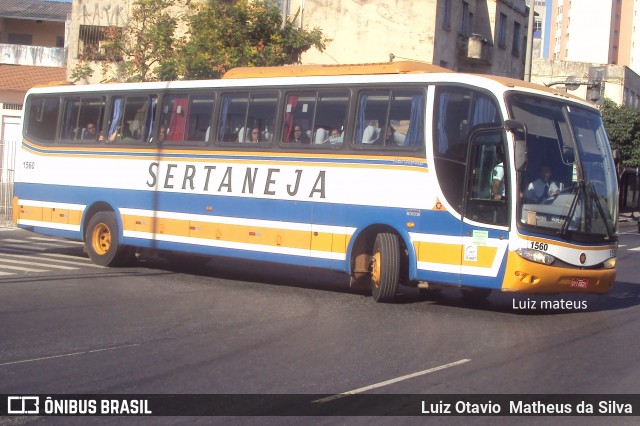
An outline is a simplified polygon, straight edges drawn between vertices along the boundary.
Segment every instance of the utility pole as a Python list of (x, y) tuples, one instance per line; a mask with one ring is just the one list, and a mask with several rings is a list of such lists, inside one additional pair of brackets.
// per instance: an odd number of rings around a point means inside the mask
[(535, 7), (535, 0), (530, 0), (528, 21), (527, 40), (526, 50), (525, 57), (525, 64), (524, 81), (531, 82), (531, 77), (532, 63), (534, 23)]

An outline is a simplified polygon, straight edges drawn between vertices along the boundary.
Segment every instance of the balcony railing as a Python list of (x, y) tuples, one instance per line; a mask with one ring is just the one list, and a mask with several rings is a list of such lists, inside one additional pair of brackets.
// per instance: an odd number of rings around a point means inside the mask
[(22, 65), (35, 66), (66, 67), (66, 48), (57, 48), (38, 46), (33, 46), (13, 44), (6, 44), (0, 43), (0, 64)]

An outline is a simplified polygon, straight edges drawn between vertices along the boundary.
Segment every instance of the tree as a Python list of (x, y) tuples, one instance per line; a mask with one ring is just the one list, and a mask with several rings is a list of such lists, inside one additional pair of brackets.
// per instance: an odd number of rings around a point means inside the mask
[(103, 64), (103, 74), (106, 74), (110, 64), (115, 60), (117, 70), (115, 79), (129, 82), (167, 80), (178, 78), (173, 58), (175, 46), (175, 33), (180, 17), (178, 5), (178, 0), (135, 0), (126, 24), (121, 28), (110, 27), (106, 35), (108, 56)]
[(211, 0), (205, 3), (192, 4), (192, 14), (188, 17), (189, 31), (180, 51), (178, 68), (185, 79), (218, 78), (230, 68), (241, 66), (275, 66), (299, 62), (301, 54), (313, 46), (323, 52), (328, 40), (323, 37), (321, 29), (315, 28), (309, 31), (297, 28), (293, 22), (286, 20), (283, 25), (280, 9), (273, 0), (235, 0), (231, 2), (220, 0)]
[(610, 140), (612, 149), (618, 149), (624, 165), (630, 167), (635, 167), (640, 165), (640, 111), (623, 105), (621, 106), (616, 105), (613, 101), (606, 99), (601, 108), (604, 125), (608, 136)]

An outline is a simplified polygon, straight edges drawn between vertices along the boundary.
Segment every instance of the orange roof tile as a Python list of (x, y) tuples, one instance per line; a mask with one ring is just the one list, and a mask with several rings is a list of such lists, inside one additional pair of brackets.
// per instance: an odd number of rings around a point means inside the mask
[(40, 85), (45, 85), (52, 82), (66, 81), (66, 69), (61, 67), (26, 66), (20, 65), (0, 65), (0, 90), (5, 91), (10, 91), (25, 92), (32, 87)]

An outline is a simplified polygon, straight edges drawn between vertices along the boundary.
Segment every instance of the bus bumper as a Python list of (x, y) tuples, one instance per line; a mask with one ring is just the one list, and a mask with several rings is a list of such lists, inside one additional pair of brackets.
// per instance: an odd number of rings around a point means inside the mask
[(541, 294), (564, 293), (583, 293), (606, 294), (615, 281), (616, 269), (588, 269), (555, 267), (551, 265), (545, 265), (529, 261), (512, 252), (508, 252), (507, 262), (503, 284), (502, 291)]

